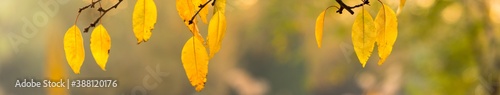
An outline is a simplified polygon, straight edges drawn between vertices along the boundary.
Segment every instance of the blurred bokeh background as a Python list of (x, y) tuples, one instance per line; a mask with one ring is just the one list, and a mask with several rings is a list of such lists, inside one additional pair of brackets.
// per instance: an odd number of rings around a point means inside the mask
[[(112, 45), (106, 72), (102, 71), (93, 59), (89, 47), (90, 33), (83, 33), (86, 56), (80, 74), (74, 74), (66, 61), (63, 48), (63, 37), (68, 28), (74, 24), (79, 8), (89, 4), (91, 0), (0, 0), (0, 95), (61, 95), (56, 93), (61, 91), (73, 95), (269, 95), (420, 95), (500, 95), (500, 0), (407, 0), (406, 5), (398, 16), (399, 34), (392, 53), (383, 65), (377, 66), (378, 58), (376, 48), (365, 68), (362, 68), (353, 50), (350, 31), (355, 16), (348, 14), (337, 14), (332, 10), (328, 10), (325, 20), (323, 47), (318, 50), (314, 35), (314, 27), (316, 19), (320, 12), (331, 5), (339, 5), (333, 0), (227, 0), (226, 14), (228, 26), (221, 51), (209, 62), (208, 80), (204, 91), (197, 93), (191, 86), (185, 74), (180, 58), (182, 47), (191, 35), (177, 13), (174, 0), (156, 0), (158, 19), (151, 38), (148, 42), (137, 45), (132, 29), (132, 12), (136, 0), (126, 0), (102, 19), (102, 23), (111, 35)], [(115, 79), (119, 81), (119, 88), (70, 88), (69, 90), (40, 88), (15, 88), (14, 83), (20, 79)], [(81, 30), (98, 17), (97, 7), (83, 12), (76, 23)], [(381, 6), (376, 0), (371, 0), (371, 6), (366, 6), (374, 17)], [(381, 0), (396, 11), (400, 0)], [(105, 8), (113, 5), (118, 0), (103, 0), (101, 5)], [(199, 24), (200, 32), (206, 37), (207, 24)], [(342, 0), (349, 5), (359, 4), (362, 0)]]

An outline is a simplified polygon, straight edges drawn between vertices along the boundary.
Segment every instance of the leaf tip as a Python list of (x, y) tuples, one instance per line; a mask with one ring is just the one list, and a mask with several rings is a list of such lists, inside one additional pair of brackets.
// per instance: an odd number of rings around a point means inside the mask
[(75, 74), (80, 74), (80, 71), (73, 70)]
[(197, 88), (195, 89), (197, 92), (201, 92), (204, 88), (204, 86), (203, 85), (199, 85), (195, 87)]
[(378, 63), (379, 66), (383, 64), (384, 63), (386, 59), (384, 58), (380, 58), (379, 62)]
[(104, 71), (106, 71), (105, 63), (104, 65), (99, 64), (100, 68)]
[(401, 11), (405, 4), (406, 0), (400, 0), (400, 4), (397, 10), (396, 16), (397, 14), (398, 16), (401, 12)]

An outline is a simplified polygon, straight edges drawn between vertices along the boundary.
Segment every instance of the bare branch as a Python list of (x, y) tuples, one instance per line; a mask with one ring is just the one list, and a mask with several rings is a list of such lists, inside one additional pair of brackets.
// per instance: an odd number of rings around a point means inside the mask
[(342, 12), (344, 9), (347, 10), (352, 16), (354, 13), (354, 11), (352, 9), (363, 6), (364, 5), (369, 5), (370, 1), (369, 3), (369, 0), (363, 0), (363, 3), (353, 6), (352, 7), (347, 5), (341, 0), (336, 0), (336, 2), (338, 2), (340, 6), (340, 7), (336, 12), (340, 14), (342, 14)]
[[(189, 20), (189, 24), (195, 23), (194, 22), (194, 20), (195, 18), (204, 7), (205, 9), (205, 6), (209, 4), (209, 2), (213, 1), (212, 0), (208, 0), (206, 3), (198, 6), (200, 9), (196, 12), (194, 16), (191, 16), (193, 17)], [(212, 4), (213, 7), (215, 4), (215, 0), (214, 1)]]
[[(116, 7), (124, 0), (118, 0), (120, 1), (111, 7), (105, 10), (101, 7), (97, 10), (100, 12), (102, 12), (102, 14), (98, 17), (100, 18), (98, 18), (92, 23), (87, 27), (85, 28), (83, 32), (86, 33), (87, 33), (90, 27), (95, 27), (95, 26), (105, 14), (109, 11), (114, 8), (118, 8)], [(92, 4), (91, 4), (92, 6), (94, 5)], [(97, 0), (99, 1), (101, 0)]]

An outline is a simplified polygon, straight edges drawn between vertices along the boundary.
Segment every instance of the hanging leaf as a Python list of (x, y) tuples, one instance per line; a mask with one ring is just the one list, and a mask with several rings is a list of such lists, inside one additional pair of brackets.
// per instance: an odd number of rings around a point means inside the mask
[(105, 28), (104, 28), (102, 24), (99, 24), (93, 31), (90, 38), (90, 48), (93, 56), (96, 62), (101, 68), (101, 69), (105, 71), (106, 64), (109, 56), (109, 52), (111, 47), (111, 40), (109, 35)]
[(220, 12), (216, 12), (212, 18), (211, 17), (210, 23), (208, 29), (208, 36), (207, 40), (210, 51), (209, 53), (209, 57), (212, 58), (215, 54), (216, 53), (220, 50), (222, 42), (222, 40), (224, 37), (226, 29), (226, 20), (224, 15)]
[(220, 13), (225, 14), (226, 0), (216, 0), (215, 3), (214, 10), (214, 14), (217, 12), (222, 12)]
[[(202, 22), (206, 24), (208, 23), (207, 21), (208, 9), (209, 5), (206, 6), (200, 11), (198, 15), (199, 15), (202, 20)], [(198, 7), (206, 2), (208, 1), (206, 0), (194, 0), (193, 3), (194, 6), (197, 11), (198, 9), (199, 11), (200, 7)]]
[(398, 8), (397, 13), (399, 15), (401, 11), (405, 4), (406, 0), (400, 0), (400, 4)]
[(157, 11), (156, 6), (153, 0), (137, 0), (137, 2), (134, 9), (133, 16), (133, 25), (134, 33), (137, 39), (139, 45), (141, 42), (145, 42), (149, 40), (151, 36), (152, 33), (151, 32), (154, 28), (157, 18)]
[(363, 67), (364, 68), (368, 59), (372, 53), (377, 35), (377, 34), (375, 30), (375, 26), (372, 18), (368, 11), (363, 7), (362, 8), (356, 17), (352, 28), (352, 38), (354, 49), (359, 60)]
[(80, 69), (82, 65), (85, 58), (85, 54), (83, 44), (83, 40), (81, 32), (79, 28), (75, 25), (73, 25), (73, 26), (69, 28), (65, 34), (64, 39), (64, 47), (66, 58), (67, 61), (70, 66), (75, 74), (79, 74), (80, 73)]
[(191, 18), (191, 16), (193, 16), (195, 11), (194, 8), (192, 1), (193, 0), (176, 0), (176, 8), (181, 18), (184, 22), (188, 22)]
[(191, 32), (192, 33), (194, 37), (196, 37), (203, 43), (205, 43), (203, 39), (203, 38), (199, 32), (199, 30), (196, 23), (196, 18), (191, 25), (190, 23), (189, 25), (189, 20), (191, 20), (191, 16), (193, 16), (195, 11), (192, 0), (176, 0), (176, 4), (177, 10), (180, 16), (183, 20), (185, 24)]
[(380, 59), (378, 63), (379, 65), (383, 64), (383, 63), (390, 54), (392, 50), (392, 48), (396, 40), (397, 36), (398, 28), (397, 30), (398, 26), (397, 18), (393, 10), (388, 6), (384, 4), (383, 5), (379, 11), (379, 12), (376, 18), (375, 19), (375, 27), (377, 32), (379, 33), (377, 37), (377, 41), (378, 51)]
[(321, 48), (322, 40), (323, 33), (324, 19), (326, 10), (322, 11), (324, 12), (321, 12), (319, 16), (317, 17), (315, 29), (316, 40), (317, 42), (318, 48)]
[(208, 71), (208, 60), (209, 60), (206, 49), (203, 44), (198, 38), (199, 37), (191, 37), (186, 43), (183, 48), (182, 51), (181, 59), (188, 78), (191, 84), (195, 89), (198, 93), (199, 92), (203, 89), (205, 84)]
[[(191, 23), (190, 25), (189, 20), (191, 20), (191, 15), (192, 17), (195, 13), (195, 6), (193, 6), (193, 4), (192, 0), (176, 0), (176, 7), (179, 14), (181, 18), (192, 33), (194, 35), (200, 35), (199, 32), (198, 28), (196, 24), (196, 19), (194, 19), (193, 23)], [(202, 36), (194, 36), (196, 37), (200, 37)], [(200, 38), (202, 39), (204, 38)]]

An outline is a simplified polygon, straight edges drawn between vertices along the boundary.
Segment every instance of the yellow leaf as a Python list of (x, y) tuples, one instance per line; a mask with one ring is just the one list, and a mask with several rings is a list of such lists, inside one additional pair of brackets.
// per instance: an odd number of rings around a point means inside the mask
[(399, 15), (401, 11), (405, 4), (406, 0), (400, 0), (400, 4), (398, 8), (397, 13)]
[(193, 0), (176, 0), (176, 8), (181, 18), (184, 22), (188, 22), (194, 14), (194, 8), (192, 1)]
[(70, 28), (69, 28), (65, 34), (64, 39), (64, 48), (66, 56), (67, 61), (70, 66), (76, 75), (80, 73), (80, 69), (82, 65), (85, 58), (85, 54), (83, 44), (83, 39), (79, 28), (75, 25), (74, 25)]
[(191, 37), (186, 43), (183, 48), (182, 51), (181, 59), (188, 78), (193, 87), (195, 87), (195, 90), (199, 92), (203, 89), (205, 84), (208, 71), (208, 60), (209, 60), (206, 49), (203, 45), (203, 43), (197, 38), (199, 37)]
[(321, 12), (319, 16), (317, 17), (315, 29), (316, 40), (317, 42), (318, 48), (321, 48), (322, 39), (323, 33), (324, 19), (326, 10), (322, 11), (324, 12)]
[(198, 39), (201, 43), (205, 43), (203, 38), (199, 32), (199, 30), (196, 23), (192, 23), (194, 24), (188, 25), (186, 24), (192, 33), (192, 35)]
[(105, 28), (101, 25), (103, 24), (99, 24), (93, 31), (90, 38), (90, 48), (93, 56), (96, 61), (96, 62), (101, 68), (101, 69), (105, 71), (106, 64), (109, 56), (109, 52), (111, 47), (111, 40), (109, 35)]
[(215, 9), (214, 13), (218, 12), (216, 11), (223, 13), (221, 14), (225, 14), (226, 0), (216, 0), (215, 2), (214, 11)]
[[(207, 5), (200, 11), (198, 15), (199, 15), (203, 22), (203, 23), (207, 24), (208, 22), (207, 23), (208, 8), (210, 5), (209, 3), (208, 5)], [(193, 3), (196, 10), (198, 10), (201, 8), (197, 7), (207, 2), (207, 0), (194, 0)]]
[(181, 18), (185, 24), (189, 29), (192, 33), (194, 35), (199, 35), (198, 29), (196, 23), (196, 21), (195, 18), (192, 24), (189, 24), (189, 20), (191, 20), (191, 17), (196, 13), (194, 13), (195, 11), (192, 0), (176, 0), (176, 7), (179, 14)]
[(366, 11), (364, 7), (362, 7), (353, 24), (352, 31), (352, 38), (354, 49), (359, 60), (363, 67), (364, 68), (366, 64), (367, 61), (372, 53), (377, 34), (375, 30), (375, 28), (373, 20), (371, 16), (368, 11)]
[(149, 40), (151, 36), (151, 32), (154, 28), (157, 18), (157, 11), (156, 6), (153, 0), (137, 0), (137, 2), (134, 9), (133, 16), (133, 25), (134, 33), (137, 39), (139, 45), (141, 42), (145, 42)]
[(383, 63), (390, 54), (392, 50), (392, 48), (396, 40), (397, 36), (398, 29), (398, 25), (397, 18), (394, 12), (390, 7), (383, 4), (383, 5), (379, 11), (379, 12), (376, 18), (375, 19), (375, 23), (376, 31), (379, 33), (377, 37), (377, 41), (378, 51), (380, 59), (378, 63), (379, 65), (383, 64)]
[(226, 20), (224, 15), (220, 12), (216, 12), (212, 18), (211, 18), (208, 29), (208, 36), (207, 40), (210, 51), (209, 53), (209, 57), (212, 58), (215, 54), (216, 53), (220, 50), (222, 42), (222, 40), (224, 37), (226, 29)]

